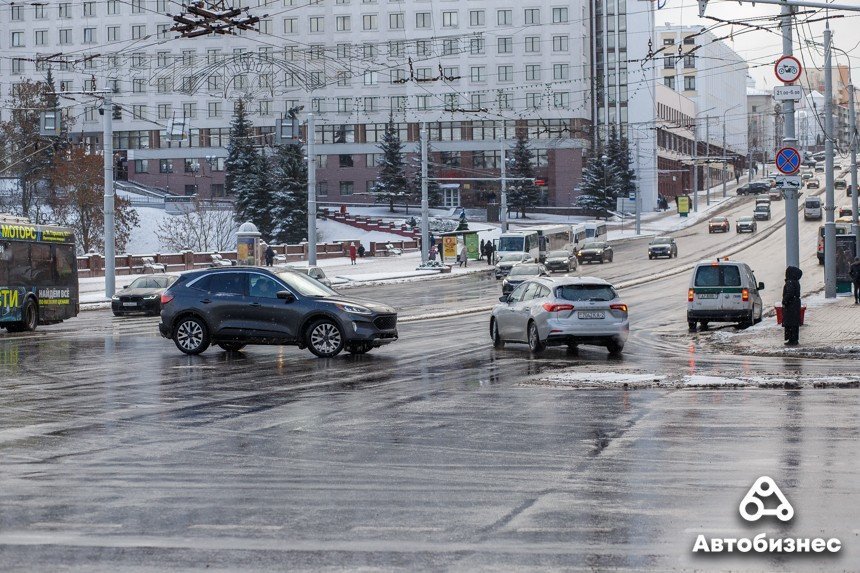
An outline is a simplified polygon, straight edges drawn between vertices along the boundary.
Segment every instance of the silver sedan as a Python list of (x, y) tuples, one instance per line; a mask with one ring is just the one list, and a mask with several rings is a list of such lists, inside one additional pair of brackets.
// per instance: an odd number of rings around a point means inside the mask
[(490, 333), (495, 348), (501, 348), (507, 342), (528, 344), (532, 352), (541, 352), (548, 345), (565, 345), (574, 350), (581, 344), (605, 346), (610, 353), (621, 353), (629, 333), (628, 309), (611, 284), (597, 277), (547, 277), (530, 280), (518, 286), (511, 294), (500, 298), (500, 304), (493, 309), (490, 324)]

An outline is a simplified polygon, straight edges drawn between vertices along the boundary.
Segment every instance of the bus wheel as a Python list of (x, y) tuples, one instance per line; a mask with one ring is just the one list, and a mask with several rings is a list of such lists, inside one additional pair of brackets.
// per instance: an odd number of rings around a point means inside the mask
[(22, 311), (22, 321), (17, 323), (12, 323), (7, 326), (7, 330), (10, 332), (30, 332), (35, 331), (38, 325), (38, 309), (36, 303), (29, 297), (25, 302)]

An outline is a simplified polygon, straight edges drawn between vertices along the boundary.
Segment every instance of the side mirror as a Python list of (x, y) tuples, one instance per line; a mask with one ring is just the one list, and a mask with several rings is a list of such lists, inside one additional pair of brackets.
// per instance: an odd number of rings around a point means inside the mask
[(499, 301), (503, 303), (505, 303), (509, 302), (509, 295), (503, 295), (499, 297)]
[(283, 290), (276, 293), (277, 298), (285, 301), (285, 303), (290, 303), (296, 300), (295, 296), (289, 291)]
[(765, 286), (763, 282), (759, 282), (757, 288), (759, 290), (764, 290), (765, 288)]
[(125, 285), (121, 288), (126, 289), (130, 286), (129, 285)]

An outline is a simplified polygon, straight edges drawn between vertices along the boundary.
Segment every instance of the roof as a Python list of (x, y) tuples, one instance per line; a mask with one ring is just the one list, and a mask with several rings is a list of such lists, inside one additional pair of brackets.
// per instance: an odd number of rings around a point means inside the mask
[(580, 277), (543, 277), (535, 280), (544, 282), (552, 286), (585, 285), (601, 285), (612, 286), (612, 284), (601, 278), (589, 276), (582, 276)]

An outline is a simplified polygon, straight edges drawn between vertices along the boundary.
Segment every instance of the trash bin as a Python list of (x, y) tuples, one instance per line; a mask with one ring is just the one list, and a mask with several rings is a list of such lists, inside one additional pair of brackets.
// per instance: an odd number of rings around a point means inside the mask
[[(783, 324), (783, 307), (778, 303), (775, 307), (777, 322), (778, 326), (779, 325)], [(800, 326), (804, 325), (805, 314), (807, 307), (804, 305), (802, 305), (800, 315)]]

